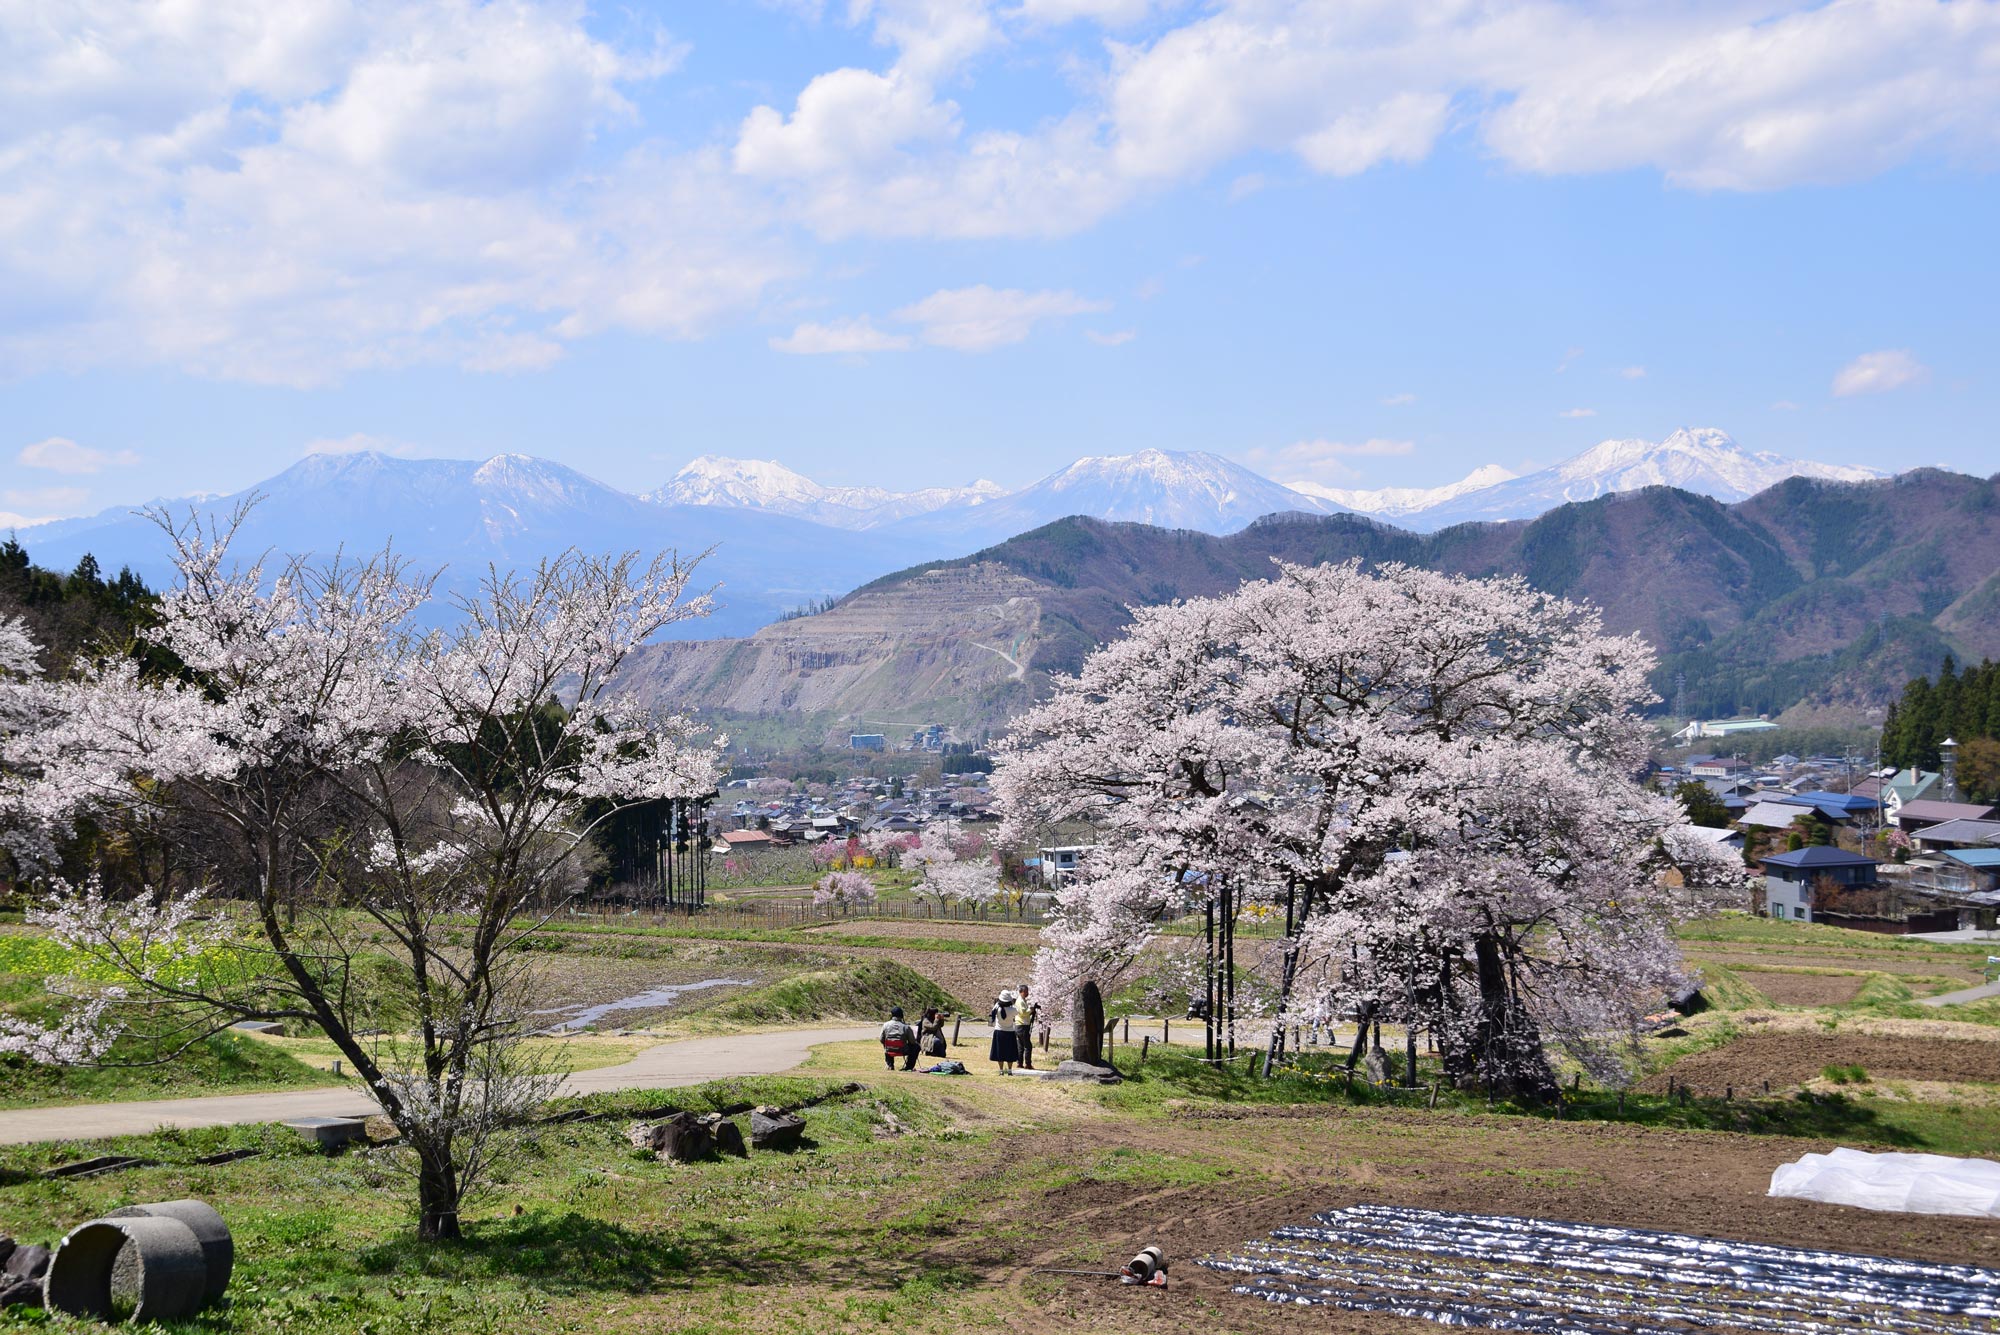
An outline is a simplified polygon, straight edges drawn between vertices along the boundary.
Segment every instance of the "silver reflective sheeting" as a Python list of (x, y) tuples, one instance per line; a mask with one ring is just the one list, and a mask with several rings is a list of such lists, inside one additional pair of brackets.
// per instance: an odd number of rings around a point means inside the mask
[(1311, 1225), (1283, 1227), (1234, 1256), (1205, 1258), (1202, 1265), (1243, 1276), (1235, 1291), (1270, 1301), (1428, 1319), (1446, 1325), (1569, 1335), (1677, 1335), (1718, 1326), (1771, 1335), (1843, 1335), (1855, 1332), (1898, 1332), (1908, 1335), (1990, 1335), (2000, 1328), (2000, 1271), (1736, 1242), (1648, 1230), (1362, 1204), (1316, 1216)]

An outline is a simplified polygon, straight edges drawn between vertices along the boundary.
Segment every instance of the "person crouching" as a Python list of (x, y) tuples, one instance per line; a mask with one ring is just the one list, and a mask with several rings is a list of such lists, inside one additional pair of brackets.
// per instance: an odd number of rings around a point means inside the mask
[(883, 1024), (880, 1033), (880, 1041), (884, 1051), (886, 1069), (894, 1071), (898, 1057), (904, 1058), (904, 1070), (913, 1070), (918, 1050), (915, 1031), (904, 1021), (902, 1007), (892, 1007), (890, 1019)]

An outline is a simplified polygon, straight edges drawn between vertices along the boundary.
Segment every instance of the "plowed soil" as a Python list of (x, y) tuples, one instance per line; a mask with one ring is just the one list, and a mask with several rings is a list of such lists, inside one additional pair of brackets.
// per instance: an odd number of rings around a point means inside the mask
[(1700, 1094), (1721, 1094), (1728, 1086), (1746, 1094), (1768, 1081), (1774, 1090), (1798, 1087), (1818, 1077), (1829, 1066), (1861, 1066), (1871, 1079), (2000, 1084), (2000, 1042), (1962, 1039), (1894, 1038), (1840, 1033), (1779, 1032), (1747, 1035), (1719, 1048), (1697, 1053), (1646, 1079), (1638, 1088), (1648, 1092), (1665, 1092), (1670, 1077)]
[[(1001, 1278), (1020, 1307), (1003, 1315), (1004, 1329), (1032, 1334), (1112, 1331), (1146, 1335), (1191, 1332), (1435, 1333), (1439, 1326), (1412, 1320), (1278, 1305), (1231, 1293), (1232, 1277), (1193, 1264), (1200, 1255), (1231, 1252), (1280, 1224), (1306, 1222), (1318, 1211), (1369, 1202), (1624, 1225), (1841, 1251), (1987, 1265), (2000, 1264), (2000, 1221), (1872, 1213), (1765, 1196), (1773, 1168), (1823, 1146), (1812, 1142), (1463, 1116), (1430, 1118), (1387, 1110), (1277, 1110), (1187, 1121), (1156, 1137), (1250, 1153), (1277, 1179), (1227, 1181), (1183, 1188), (1089, 1181), (1052, 1190), (1030, 1213), (1051, 1223), (1026, 1252), (994, 1242), (952, 1256)], [(1036, 1267), (1112, 1268), (1149, 1242), (1162, 1246), (1170, 1259), (1170, 1283), (1164, 1290), (1127, 1288), (1110, 1281), (1037, 1274)], [(1077, 1128), (1050, 1141), (1046, 1152), (1088, 1160), (1131, 1133), (1129, 1128)]]
[(1738, 970), (1740, 980), (1761, 991), (1776, 1005), (1810, 1007), (1838, 1005), (1852, 1001), (1867, 980), (1857, 975), (1823, 974), (1797, 974), (1761, 971)]

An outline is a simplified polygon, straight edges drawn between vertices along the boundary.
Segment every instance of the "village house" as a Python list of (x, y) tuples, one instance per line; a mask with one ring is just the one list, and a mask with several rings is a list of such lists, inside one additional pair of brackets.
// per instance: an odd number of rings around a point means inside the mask
[(1811, 846), (1765, 856), (1759, 861), (1765, 877), (1765, 906), (1769, 917), (1806, 923), (1814, 920), (1814, 890), (1822, 885), (1847, 889), (1874, 888), (1877, 884), (1878, 859), (1832, 847)]

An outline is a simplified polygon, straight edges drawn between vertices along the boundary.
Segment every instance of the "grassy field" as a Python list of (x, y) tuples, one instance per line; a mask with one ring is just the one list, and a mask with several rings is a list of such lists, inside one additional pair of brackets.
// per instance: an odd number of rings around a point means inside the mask
[[(1295, 1072), (1271, 1082), (1176, 1055), (1121, 1053), (1126, 1083), (1103, 1089), (974, 1076), (883, 1075), (871, 1044), (823, 1047), (798, 1075), (586, 1100), (603, 1119), (541, 1126), (475, 1207), (464, 1243), (427, 1247), (414, 1242), (396, 1150), (355, 1150), (331, 1159), (268, 1127), (191, 1131), (99, 1143), (0, 1149), (0, 1231), (43, 1240), (118, 1203), (193, 1195), (224, 1210), (238, 1241), (232, 1300), (182, 1329), (209, 1332), (666, 1332), (687, 1335), (884, 1331), (1296, 1331), (1304, 1328), (1188, 1262), (1319, 1210), (1365, 1200), (1577, 1218), (1989, 1264), (2000, 1263), (2000, 1240), (1990, 1222), (1874, 1215), (1765, 1199), (1761, 1189), (1773, 1165), (1832, 1143), (1962, 1150), (2000, 1137), (2000, 1109), (1957, 1115), (1850, 1098), (1789, 1096), (1756, 1106), (1632, 1098), (1622, 1118), (1573, 1105), (1566, 1120), (1448, 1095), (1434, 1111), (1405, 1096)], [(691, 1166), (664, 1165), (629, 1147), (623, 1129), (634, 1114), (796, 1100), (859, 1078), (868, 1087), (810, 1110), (807, 1148)], [(1047, 1270), (1114, 1266), (1144, 1242), (1160, 1242), (1176, 1263), (1168, 1291), (1142, 1294)], [(41, 1168), (105, 1149), (142, 1156), (155, 1166), (84, 1181), (42, 1179)], [(1361, 1326), (1314, 1319), (1314, 1331), (1433, 1331), (1385, 1319)], [(219, 1168), (194, 1165), (196, 1157), (238, 1147), (260, 1154)]]

